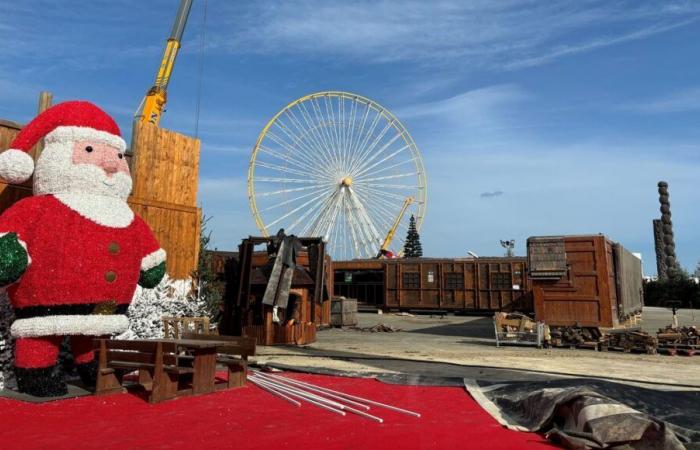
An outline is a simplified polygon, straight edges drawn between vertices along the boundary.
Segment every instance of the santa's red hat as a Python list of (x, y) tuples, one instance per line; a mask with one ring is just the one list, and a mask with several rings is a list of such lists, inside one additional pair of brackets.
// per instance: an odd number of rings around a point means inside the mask
[(121, 137), (120, 129), (114, 120), (100, 108), (90, 102), (82, 101), (70, 101), (55, 105), (41, 113), (24, 127), (17, 135), (11, 144), (9, 149), (0, 154), (0, 178), (10, 183), (21, 183), (27, 180), (32, 176), (34, 169), (34, 162), (28, 151), (43, 137), (47, 146), (59, 142), (63, 143), (84, 140), (103, 142), (113, 146), (121, 151), (125, 151), (126, 143)]

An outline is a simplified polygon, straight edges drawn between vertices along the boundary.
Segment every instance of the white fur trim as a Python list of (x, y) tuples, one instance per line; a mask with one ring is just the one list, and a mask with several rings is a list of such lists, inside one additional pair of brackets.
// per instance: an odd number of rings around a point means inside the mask
[[(28, 248), (26, 242), (21, 239), (20, 240), (19, 237), (17, 238), (19, 243), (24, 249), (27, 253), (28, 261), (28, 266), (30, 266), (32, 261), (31, 259), (31, 255), (29, 253)], [(2, 232), (4, 233), (0, 233), (0, 237), (2, 237), (9, 233), (7, 232)]]
[(158, 265), (166, 260), (166, 254), (165, 250), (161, 248), (154, 252), (153, 252), (142, 259), (141, 266), (141, 270), (145, 271), (150, 269)]
[(82, 193), (65, 193), (54, 195), (59, 201), (89, 220), (104, 226), (115, 228), (124, 228), (130, 225), (134, 219), (134, 214), (127, 202), (119, 198), (100, 195), (90, 195)]
[(112, 146), (123, 152), (126, 148), (126, 143), (122, 138), (116, 135), (106, 132), (87, 127), (71, 126), (60, 126), (55, 128), (52, 132), (46, 135), (45, 140), (46, 143), (63, 142), (73, 142), (81, 140), (86, 140), (102, 142)]
[(44, 316), (15, 320), (11, 327), (12, 336), (18, 338), (63, 335), (76, 335), (99, 336), (117, 334), (127, 331), (129, 324), (128, 318), (124, 315), (116, 314), (114, 315), (64, 315)]
[(32, 157), (27, 152), (16, 149), (8, 149), (0, 154), (0, 178), (9, 183), (14, 184), (19, 184), (25, 182), (32, 176), (34, 169), (34, 162)]

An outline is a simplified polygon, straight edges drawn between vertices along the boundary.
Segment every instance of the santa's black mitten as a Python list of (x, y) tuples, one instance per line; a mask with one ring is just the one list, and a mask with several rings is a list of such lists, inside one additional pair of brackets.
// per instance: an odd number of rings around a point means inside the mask
[(26, 249), (20, 243), (16, 233), (10, 232), (0, 237), (0, 286), (6, 286), (18, 280), (26, 270), (29, 263), (29, 258)]
[(166, 272), (166, 266), (165, 262), (163, 262), (147, 270), (141, 270), (139, 279), (138, 284), (144, 288), (149, 289), (155, 288), (160, 282), (164, 276)]

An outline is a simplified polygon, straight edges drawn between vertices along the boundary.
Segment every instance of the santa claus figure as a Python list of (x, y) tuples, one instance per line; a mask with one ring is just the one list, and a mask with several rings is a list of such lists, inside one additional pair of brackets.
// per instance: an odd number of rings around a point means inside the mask
[[(6, 286), (16, 318), (10, 330), (15, 339), (15, 370), (19, 390), (35, 396), (59, 396), (67, 392), (62, 375), (56, 368), (60, 345), (64, 336), (70, 336), (71, 347), (81, 378), (87, 383), (94, 383), (95, 369), (92, 338), (120, 333), (128, 329), (127, 309), (138, 284), (146, 288), (154, 288), (165, 274), (165, 253), (144, 221), (133, 213), (126, 201), (133, 185), (124, 152), (126, 145), (114, 120), (97, 106), (84, 101), (72, 101), (59, 104), (43, 112), (20, 131), (7, 151), (0, 154), (0, 178), (10, 183), (21, 183), (33, 176), (34, 195), (19, 201), (0, 215), (0, 286)], [(27, 152), (43, 137), (46, 146), (35, 164)]]

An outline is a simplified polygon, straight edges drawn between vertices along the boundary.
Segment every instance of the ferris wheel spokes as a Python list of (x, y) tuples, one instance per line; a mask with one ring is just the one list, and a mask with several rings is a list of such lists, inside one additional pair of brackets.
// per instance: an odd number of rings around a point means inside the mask
[[(425, 208), (425, 176), (420, 154), (407, 131), (391, 113), (375, 103), (358, 95), (338, 92), (323, 92), (299, 99), (280, 111), (264, 128), (253, 151), (248, 176), (248, 194), (256, 223), (265, 235), (279, 226), (294, 234), (322, 236), (327, 242), (327, 249), (334, 258), (361, 257), (375, 257), (386, 233), (395, 223), (406, 197), (416, 199), (411, 208), (420, 226)], [(407, 220), (400, 219), (397, 229), (406, 230)], [(401, 238), (397, 236), (395, 245), (401, 244)]]

